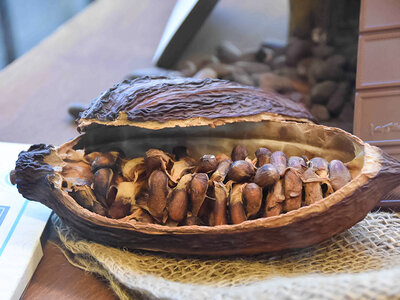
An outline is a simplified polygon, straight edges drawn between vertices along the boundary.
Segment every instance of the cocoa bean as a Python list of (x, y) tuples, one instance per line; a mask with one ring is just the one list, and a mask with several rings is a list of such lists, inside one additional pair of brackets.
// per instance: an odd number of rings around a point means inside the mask
[(282, 177), (287, 167), (287, 160), (286, 156), (283, 152), (279, 151), (276, 151), (271, 154), (270, 163), (275, 166), (280, 176)]
[(332, 186), (335, 191), (341, 188), (349, 182), (351, 181), (351, 176), (349, 171), (345, 165), (344, 164), (344, 163), (339, 160), (332, 160), (329, 164), (329, 174), (330, 182)]
[(227, 208), (228, 192), (226, 188), (222, 183), (218, 182), (214, 182), (214, 190), (215, 200), (212, 217), (213, 216), (212, 226), (213, 225), (222, 225), (227, 224), (227, 218), (226, 216)]
[(207, 174), (203, 173), (199, 173), (195, 175), (194, 174), (193, 178), (190, 183), (190, 198), (192, 206), (192, 212), (193, 216), (197, 217), (205, 199), (208, 186), (208, 178)]
[(217, 57), (223, 62), (228, 63), (232, 63), (239, 60), (242, 54), (240, 50), (232, 43), (232, 42), (224, 40), (226, 41), (222, 41), (220, 45), (216, 48), (217, 53)]
[(226, 160), (221, 161), (218, 166), (215, 172), (211, 175), (210, 180), (210, 182), (223, 182), (228, 173), (229, 170), (232, 163), (232, 161), (228, 159), (224, 159)]
[(284, 185), (285, 201), (283, 206), (283, 210), (286, 212), (297, 209), (301, 207), (302, 197), (302, 190), (303, 186), (302, 181), (299, 177), (294, 171), (290, 170), (289, 170), (285, 173), (284, 180)]
[(254, 176), (255, 172), (255, 168), (252, 164), (247, 161), (243, 160), (238, 160), (234, 162), (233, 163), (230, 168), (227, 175), (229, 179), (234, 181), (237, 182), (244, 182), (248, 181)]
[(148, 180), (149, 196), (147, 201), (147, 205), (150, 213), (157, 221), (162, 222), (165, 214), (165, 210), (167, 202), (168, 188), (168, 177), (165, 172), (158, 170), (154, 170), (151, 174)]
[(260, 209), (262, 202), (262, 188), (255, 183), (249, 183), (244, 185), (243, 192), (243, 196), (246, 214), (247, 218), (255, 218)]
[(254, 177), (254, 182), (259, 186), (263, 188), (268, 187), (273, 185), (278, 181), (280, 177), (279, 173), (277, 169), (274, 165), (270, 164), (266, 164), (259, 168), (258, 168), (256, 173)]
[(102, 168), (113, 168), (115, 165), (119, 155), (118, 152), (109, 152), (100, 155), (95, 158), (91, 165), (92, 171), (95, 172), (99, 169)]
[(243, 160), (248, 156), (248, 152), (246, 148), (241, 145), (235, 145), (232, 151), (231, 155), (232, 161)]
[(266, 201), (264, 213), (264, 216), (267, 217), (279, 215), (282, 211), (282, 207), (283, 207), (282, 203), (285, 199), (284, 191), (283, 186), (283, 180), (281, 179), (274, 184), (272, 188), (268, 193), (266, 197)]
[(258, 148), (255, 153), (257, 160), (256, 166), (259, 167), (260, 167), (266, 164), (270, 163), (271, 152), (269, 149), (265, 148)]
[(112, 170), (108, 168), (101, 168), (94, 173), (94, 178), (93, 183), (94, 191), (96, 198), (104, 207), (108, 207), (108, 205), (106, 199), (108, 191), (112, 181), (113, 177), (114, 174)]
[(247, 220), (243, 205), (242, 194), (244, 185), (242, 184), (235, 184), (233, 187), (230, 198), (230, 205), (229, 205), (231, 221), (234, 224), (238, 224), (243, 222)]
[(216, 157), (213, 155), (203, 155), (200, 159), (200, 160), (197, 167), (196, 172), (201, 173), (208, 173), (213, 172), (217, 169), (218, 163)]

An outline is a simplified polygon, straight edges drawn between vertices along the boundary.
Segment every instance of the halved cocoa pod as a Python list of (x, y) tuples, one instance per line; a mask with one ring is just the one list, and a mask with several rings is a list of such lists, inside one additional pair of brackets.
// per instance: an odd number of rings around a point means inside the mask
[(222, 161), (221, 161), (218, 166), (215, 172), (211, 175), (210, 180), (210, 182), (223, 182), (225, 179), (231, 166), (232, 162), (230, 159), (226, 159)]
[(256, 167), (261, 167), (266, 164), (269, 164), (271, 155), (272, 154), (270, 150), (266, 148), (258, 148), (255, 153), (257, 161), (256, 162)]
[(208, 178), (207, 174), (203, 173), (199, 173), (194, 175), (190, 183), (190, 191), (191, 209), (193, 216), (197, 217), (202, 206), (205, 200), (207, 190), (208, 186)]
[(330, 182), (332, 186), (335, 191), (338, 190), (351, 181), (351, 176), (349, 171), (345, 165), (341, 161), (337, 160), (332, 160), (329, 164), (329, 174)]
[(278, 171), (279, 175), (282, 177), (284, 174), (287, 167), (287, 158), (285, 154), (283, 152), (279, 151), (276, 151), (271, 154), (270, 163), (275, 166)]
[(157, 221), (162, 222), (165, 216), (165, 210), (167, 202), (168, 188), (168, 178), (164, 171), (156, 170), (151, 173), (151, 174), (148, 180), (149, 194), (147, 205), (150, 213)]
[(245, 208), (247, 218), (254, 218), (260, 210), (262, 203), (262, 197), (263, 195), (262, 188), (255, 183), (249, 183), (244, 185), (243, 192), (243, 197)]
[(213, 185), (214, 183), (214, 188), (215, 200), (211, 223), (210, 225), (214, 226), (227, 224), (227, 203), (229, 194), (227, 189), (222, 183), (213, 181)]
[(235, 145), (231, 153), (231, 158), (233, 162), (240, 160), (245, 160), (248, 156), (248, 152), (246, 148), (244, 146), (240, 145)]
[(229, 206), (231, 221), (234, 224), (239, 224), (247, 220), (243, 204), (243, 192), (244, 184), (234, 184), (231, 193), (229, 202)]
[(230, 181), (231, 180), (232, 180), (236, 182), (245, 182), (250, 180), (255, 174), (255, 168), (250, 162), (243, 160), (238, 160), (234, 162), (233, 162), (229, 170), (227, 175)]
[[(91, 107), (83, 113), (77, 125), (82, 135), (58, 147), (37, 144), (20, 153), (15, 169), (17, 188), (24, 197), (41, 202), (53, 209), (64, 222), (86, 239), (113, 246), (176, 253), (202, 255), (226, 255), (251, 254), (301, 248), (318, 243), (349, 228), (364, 218), (382, 197), (400, 184), (400, 162), (384, 153), (379, 149), (340, 129), (312, 124), (312, 117), (302, 106), (279, 95), (221, 80), (182, 78), (173, 79), (146, 77), (120, 83), (93, 101)], [(230, 153), (234, 145), (242, 144), (253, 154), (260, 145), (268, 144), (272, 151), (282, 150), (289, 156), (321, 157), (328, 161), (339, 160), (348, 166), (353, 165), (351, 170), (352, 180), (338, 191), (323, 199), (300, 209), (272, 217), (253, 220), (230, 226), (186, 226), (170, 227), (159, 224), (146, 224), (125, 218), (116, 220), (92, 213), (77, 203), (62, 186), (66, 179), (61, 173), (65, 162), (59, 155), (69, 149), (83, 150), (87, 153), (98, 151), (103, 153), (118, 148), (128, 157), (141, 157), (149, 148), (170, 148), (177, 143), (185, 145), (194, 158), (206, 153)], [(356, 159), (358, 164), (351, 164)]]

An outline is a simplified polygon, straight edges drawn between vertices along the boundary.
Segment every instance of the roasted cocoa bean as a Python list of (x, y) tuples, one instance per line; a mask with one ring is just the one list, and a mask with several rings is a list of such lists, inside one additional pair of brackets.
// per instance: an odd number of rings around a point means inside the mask
[(284, 185), (285, 201), (283, 206), (283, 210), (286, 212), (297, 209), (301, 207), (302, 197), (302, 188), (303, 186), (302, 181), (298, 175), (293, 171), (289, 170), (285, 173), (284, 178)]
[(276, 151), (271, 154), (270, 163), (275, 166), (278, 172), (281, 177), (283, 176), (285, 171), (287, 167), (287, 160), (286, 156), (283, 152), (279, 151)]
[(107, 201), (106, 200), (108, 191), (112, 182), (113, 177), (113, 173), (114, 174), (112, 170), (108, 168), (101, 168), (94, 173), (94, 178), (93, 183), (94, 191), (96, 198), (104, 207), (108, 207)]
[(351, 175), (344, 163), (339, 160), (332, 160), (329, 164), (329, 174), (330, 182), (332, 186), (335, 191), (341, 188), (349, 182), (351, 181)]
[(233, 162), (229, 170), (227, 175), (229, 179), (234, 181), (237, 182), (244, 182), (248, 181), (254, 176), (255, 172), (255, 168), (250, 162), (243, 160), (238, 160), (234, 162)]
[(168, 188), (168, 177), (163, 171), (155, 170), (151, 174), (148, 180), (149, 194), (147, 205), (150, 213), (157, 221), (162, 222), (164, 218), (165, 214), (165, 210), (167, 202)]
[(264, 165), (258, 169), (254, 177), (254, 182), (262, 188), (270, 186), (274, 184), (278, 181), (280, 176), (277, 169), (274, 165), (270, 164), (266, 164)]
[(200, 159), (200, 160), (197, 167), (196, 172), (201, 173), (208, 173), (213, 172), (217, 169), (218, 163), (215, 156), (213, 155), (203, 155)]
[(266, 199), (266, 203), (265, 207), (264, 216), (268, 217), (278, 215), (282, 212), (282, 203), (285, 199), (283, 184), (283, 179), (280, 179), (274, 184), (272, 188), (268, 193)]
[(241, 145), (235, 145), (233, 149), (231, 155), (232, 161), (245, 160), (245, 159), (248, 155), (248, 152), (246, 148)]
[(226, 214), (227, 212), (227, 208), (228, 192), (226, 188), (222, 183), (218, 182), (214, 182), (214, 189), (215, 201), (212, 216), (212, 225), (223, 225), (227, 224), (227, 218)]
[(244, 185), (243, 192), (243, 196), (246, 214), (247, 218), (255, 218), (260, 209), (262, 204), (262, 188), (255, 183), (249, 183)]
[(230, 205), (229, 205), (231, 221), (234, 224), (238, 224), (243, 222), (247, 220), (245, 212), (243, 205), (243, 200), (242, 200), (244, 184), (235, 184), (232, 189), (232, 190), (230, 198)]
[(193, 178), (190, 183), (190, 198), (192, 206), (192, 212), (193, 216), (197, 217), (200, 210), (203, 204), (205, 199), (208, 186), (208, 178), (207, 174), (203, 173), (199, 173), (195, 175), (194, 174)]
[(187, 188), (188, 190), (188, 185), (192, 179), (192, 174), (187, 174), (181, 178), (174, 190), (169, 198), (168, 205), (168, 213), (170, 219), (177, 222), (181, 222), (185, 218), (187, 214), (188, 204), (188, 195)]
[(271, 152), (269, 149), (265, 148), (258, 148), (255, 153), (257, 160), (256, 166), (259, 167), (261, 167), (266, 164), (270, 163)]

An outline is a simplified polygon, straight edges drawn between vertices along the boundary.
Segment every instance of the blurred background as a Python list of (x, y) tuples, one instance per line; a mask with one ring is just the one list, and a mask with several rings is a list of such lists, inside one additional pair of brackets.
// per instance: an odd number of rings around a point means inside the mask
[(31, 0), (27, 1), (23, 0), (0, 0), (0, 70), (8, 64), (28, 51), (46, 37), (57, 29), (61, 25), (92, 2), (94, 0)]

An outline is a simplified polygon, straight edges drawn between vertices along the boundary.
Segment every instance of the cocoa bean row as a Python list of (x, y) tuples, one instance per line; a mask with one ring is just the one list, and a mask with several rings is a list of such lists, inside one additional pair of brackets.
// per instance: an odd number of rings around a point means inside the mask
[(324, 158), (316, 157), (309, 160), (304, 156), (294, 156), (287, 158), (282, 151), (271, 152), (268, 148), (259, 148), (255, 153), (255, 159), (250, 159), (247, 149), (240, 144), (233, 148), (230, 157), (224, 154), (215, 155), (209, 154), (204, 155), (198, 160), (190, 157), (184, 147), (175, 147), (172, 155), (157, 149), (147, 150), (145, 157), (129, 159), (125, 158), (117, 152), (93, 152), (82, 156), (69, 154), (64, 160), (66, 164), (61, 173), (64, 179), (63, 187), (81, 206), (103, 216), (116, 219), (125, 218), (148, 223), (157, 223), (169, 226), (194, 225), (213, 225), (238, 224), (251, 219), (276, 216), (319, 201), (341, 188), (351, 180), (351, 176), (345, 164), (339, 160), (333, 160), (328, 163)]

